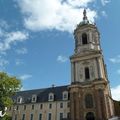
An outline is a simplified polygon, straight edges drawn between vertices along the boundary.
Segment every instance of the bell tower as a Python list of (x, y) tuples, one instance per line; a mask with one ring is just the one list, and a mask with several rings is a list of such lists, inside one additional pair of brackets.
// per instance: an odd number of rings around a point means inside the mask
[(113, 112), (113, 107), (110, 90), (109, 83), (107, 76), (106, 68), (100, 44), (100, 35), (98, 30), (95, 24), (89, 22), (86, 11), (85, 9), (83, 12), (83, 21), (78, 25), (74, 31), (75, 47), (74, 54), (70, 57), (71, 65), (71, 86), (69, 87), (70, 93), (70, 97), (71, 107), (70, 105), (71, 120), (106, 120), (115, 114)]

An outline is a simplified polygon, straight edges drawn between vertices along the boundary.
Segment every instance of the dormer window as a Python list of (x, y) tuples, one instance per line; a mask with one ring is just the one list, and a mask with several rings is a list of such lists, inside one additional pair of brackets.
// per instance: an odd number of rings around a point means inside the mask
[(36, 102), (37, 98), (37, 96), (36, 95), (32, 95), (32, 102)]
[(88, 44), (87, 35), (88, 34), (84, 33), (82, 35), (82, 43), (83, 45)]
[(53, 93), (49, 93), (48, 100), (50, 101), (54, 101), (54, 94)]
[(68, 93), (69, 92), (65, 91), (63, 93), (63, 100), (68, 100)]
[(17, 103), (22, 103), (22, 97), (20, 95), (17, 99)]

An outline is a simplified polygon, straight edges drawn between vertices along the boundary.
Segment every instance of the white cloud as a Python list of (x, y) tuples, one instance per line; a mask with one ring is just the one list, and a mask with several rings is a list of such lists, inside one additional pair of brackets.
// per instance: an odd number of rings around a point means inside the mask
[(20, 59), (16, 59), (15, 64), (18, 66), (24, 63), (23, 62), (21, 59)]
[(112, 96), (114, 100), (119, 100), (120, 102), (120, 85), (117, 86), (111, 89)]
[(88, 3), (94, 2), (96, 0), (67, 0), (65, 1), (71, 5), (71, 6), (78, 7), (87, 7)]
[[(72, 32), (72, 31), (75, 27), (82, 19), (83, 15), (82, 17), (83, 8), (88, 6), (88, 4), (94, 2), (95, 0), (59, 0), (21, 0), (17, 0), (21, 9), (22, 12), (24, 16), (24, 23), (26, 27), (27, 28), (31, 30), (36, 31), (50, 29), (54, 29), (62, 31), (67, 31)], [(96, 11), (92, 11), (94, 10), (87, 9), (88, 15), (88, 17), (90, 21), (94, 21), (94, 18), (97, 17)]]
[(102, 5), (104, 6), (110, 2), (112, 0), (101, 0)]
[(60, 55), (57, 57), (57, 61), (58, 61), (62, 63), (67, 61), (69, 59), (65, 56)]
[(11, 48), (11, 46), (13, 43), (20, 42), (27, 40), (29, 36), (28, 33), (20, 31), (16, 31), (14, 32), (10, 32), (3, 35), (5, 36), (2, 36), (4, 40), (1, 42), (0, 43), (0, 52), (3, 52)]
[(18, 49), (15, 51), (19, 54), (27, 54), (27, 52), (28, 52), (26, 48), (22, 47), (24, 48)]
[(25, 74), (19, 77), (21, 80), (25, 80), (31, 78), (33, 76), (29, 74)]
[(6, 39), (8, 40), (5, 40), (9, 43), (15, 41), (23, 41), (27, 39), (28, 37), (28, 33), (23, 32), (19, 31), (14, 31), (16, 32), (11, 32), (6, 35)]
[(120, 63), (120, 55), (117, 56), (113, 58), (108, 59), (113, 63)]

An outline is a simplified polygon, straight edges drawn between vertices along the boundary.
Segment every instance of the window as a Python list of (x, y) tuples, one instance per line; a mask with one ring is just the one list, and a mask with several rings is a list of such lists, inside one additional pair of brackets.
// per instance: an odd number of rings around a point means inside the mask
[(85, 97), (85, 107), (88, 108), (93, 108), (93, 98), (91, 94), (87, 94)]
[(60, 113), (60, 120), (64, 119), (63, 118), (63, 113)]
[(44, 108), (43, 107), (43, 104), (40, 104), (40, 109)]
[(22, 119), (23, 120), (25, 120), (25, 114), (23, 114)]
[(17, 120), (17, 115), (15, 115), (15, 120)]
[(60, 108), (63, 108), (63, 103), (60, 103)]
[(24, 110), (26, 110), (26, 105), (24, 105)]
[(90, 112), (89, 111), (86, 115), (86, 120), (95, 120), (94, 113)]
[(67, 113), (67, 117), (69, 120), (70, 116), (70, 112)]
[(39, 120), (42, 120), (42, 114), (40, 112), (39, 116)]
[(32, 110), (34, 110), (34, 105), (32, 105)]
[(48, 113), (48, 120), (52, 120), (51, 117), (52, 119), (52, 114), (50, 113)]
[(16, 110), (20, 109), (19, 108), (19, 106), (17, 106)]
[(69, 109), (70, 105), (70, 102), (67, 102), (67, 106)]
[(52, 107), (52, 104), (49, 104), (49, 109), (53, 108)]
[(30, 120), (33, 120), (33, 114), (30, 115)]
[(32, 95), (32, 102), (36, 102), (37, 96), (36, 95)]
[(68, 100), (68, 93), (69, 92), (65, 91), (63, 93), (63, 100)]
[(34, 97), (33, 96), (32, 101), (35, 101), (37, 99)]
[(89, 68), (87, 66), (85, 69), (85, 79), (90, 79)]
[(84, 33), (82, 35), (82, 44), (84, 45), (88, 43), (87, 39), (87, 35), (88, 34)]
[(51, 93), (49, 95), (49, 101), (53, 101), (54, 99), (54, 95), (55, 94)]
[(17, 103), (22, 103), (22, 97), (20, 95), (17, 99)]

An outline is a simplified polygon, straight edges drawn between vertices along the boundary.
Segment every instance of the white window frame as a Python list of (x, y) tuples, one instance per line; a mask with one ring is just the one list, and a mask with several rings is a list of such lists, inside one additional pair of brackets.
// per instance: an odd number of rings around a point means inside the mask
[[(49, 93), (48, 100), (49, 101), (54, 101), (54, 94), (53, 93)], [(51, 99), (51, 97), (52, 97), (52, 98)]]
[[(63, 94), (62, 99), (64, 100), (68, 100), (68, 91), (64, 91)], [(66, 98), (64, 97), (66, 94)]]
[(23, 99), (20, 95), (18, 98), (17, 96), (17, 103), (20, 103), (18, 104), (22, 103)]
[[(33, 94), (35, 95), (32, 95), (32, 102), (36, 102), (37, 98), (37, 95)], [(34, 99), (35, 97), (35, 101)]]

